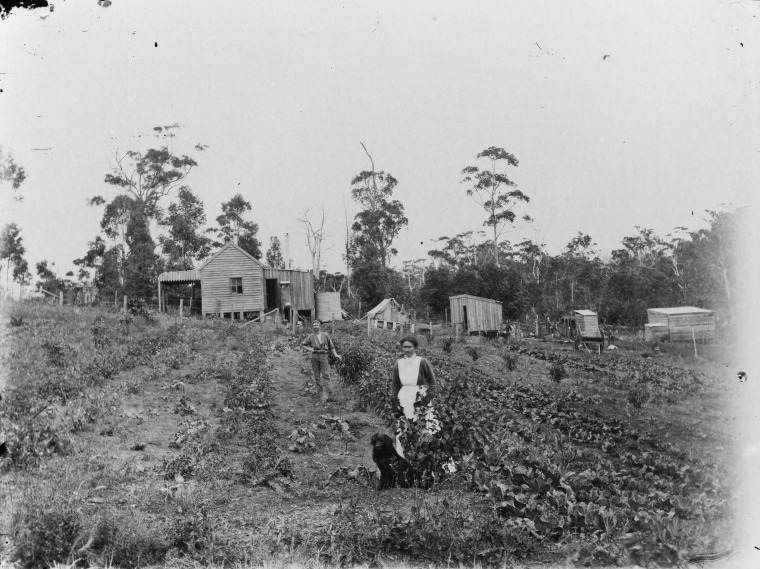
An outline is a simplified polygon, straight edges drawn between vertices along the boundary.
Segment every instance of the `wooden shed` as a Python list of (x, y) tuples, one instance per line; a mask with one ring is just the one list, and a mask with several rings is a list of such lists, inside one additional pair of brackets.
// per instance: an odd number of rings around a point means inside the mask
[(266, 310), (269, 311), (279, 307), (290, 322), (290, 315), (292, 311), (305, 317), (314, 318), (315, 302), (314, 280), (311, 271), (304, 271), (264, 267), (264, 274), (266, 294)]
[(471, 295), (457, 295), (449, 297), (450, 305), (451, 322), (454, 327), (460, 326), (464, 333), (499, 333), (502, 325), (502, 302)]
[(715, 339), (715, 319), (714, 312), (710, 310), (688, 306), (661, 308), (647, 309), (648, 322), (645, 326), (645, 340), (650, 341), (663, 339), (673, 341), (692, 341), (692, 339), (702, 341), (710, 341)]
[(384, 300), (366, 314), (371, 327), (396, 329), (407, 324), (411, 321), (410, 315), (392, 297)]
[(314, 303), (314, 293), (313, 278), (310, 272), (271, 268), (265, 266), (231, 240), (197, 269), (161, 273), (158, 278), (159, 300), (159, 310), (165, 310), (165, 301), (161, 290), (167, 286), (181, 284), (200, 284), (201, 294), (201, 314), (206, 315), (215, 315), (252, 318), (278, 308), (289, 318), (292, 311), (296, 311), (305, 316), (313, 317)]

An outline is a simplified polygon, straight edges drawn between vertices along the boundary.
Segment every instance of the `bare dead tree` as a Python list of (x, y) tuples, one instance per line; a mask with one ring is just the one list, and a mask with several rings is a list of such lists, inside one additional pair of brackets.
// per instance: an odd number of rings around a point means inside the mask
[(325, 227), (326, 215), (323, 207), (319, 221), (312, 220), (311, 209), (309, 208), (299, 215), (298, 221), (304, 224), (308, 247), (310, 252), (312, 263), (312, 269), (315, 279), (320, 280), (320, 274), (322, 254), (324, 240), (328, 237)]
[(407, 260), (402, 262), (402, 272), (406, 278), (408, 287), (411, 294), (416, 288), (421, 288), (425, 283), (425, 264), (428, 259), (417, 259), (415, 260)]

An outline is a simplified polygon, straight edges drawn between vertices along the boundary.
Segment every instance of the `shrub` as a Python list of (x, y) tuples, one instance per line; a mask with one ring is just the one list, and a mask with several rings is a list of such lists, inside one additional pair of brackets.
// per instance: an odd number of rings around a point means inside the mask
[(516, 370), (517, 366), (517, 355), (507, 352), (506, 352), (501, 355), (505, 367), (507, 372)]
[(66, 364), (73, 350), (61, 340), (51, 341), (52, 340), (47, 340), (42, 343), (42, 347), (47, 357), (49, 363), (53, 366), (59, 368), (63, 368)]
[(96, 386), (100, 385), (106, 380), (114, 376), (119, 370), (119, 366), (115, 357), (111, 354), (106, 355), (96, 354), (92, 358), (84, 367), (81, 373), (83, 378), (89, 383)]
[(478, 360), (480, 355), (479, 351), (477, 348), (470, 346), (466, 347), (466, 351), (471, 358), (473, 362)]
[(189, 351), (186, 345), (177, 345), (175, 346), (170, 346), (164, 349), (158, 358), (160, 363), (171, 369), (179, 369), (187, 360), (189, 356)]
[(79, 404), (73, 407), (67, 414), (70, 415), (70, 428), (72, 433), (78, 433), (91, 430), (96, 421), (103, 413), (105, 405), (103, 401), (84, 400)]
[(628, 390), (627, 397), (627, 402), (635, 409), (639, 409), (649, 400), (650, 396), (649, 392), (645, 389), (635, 387)]
[(182, 555), (188, 555), (192, 557), (207, 549), (212, 537), (213, 530), (206, 505), (202, 503), (191, 503), (180, 509), (180, 515), (176, 517), (169, 531), (169, 541), (172, 547), (176, 548)]
[(184, 451), (173, 458), (164, 460), (163, 464), (164, 480), (186, 479), (193, 475), (198, 464), (198, 458), (188, 452)]
[(562, 379), (567, 378), (567, 372), (564, 366), (561, 362), (556, 362), (549, 368), (549, 375), (552, 380), (556, 383), (560, 383)]
[(360, 381), (362, 377), (369, 373), (372, 367), (373, 360), (373, 356), (361, 347), (358, 343), (347, 341), (343, 349), (342, 358), (337, 366), (337, 370), (342, 379), (349, 384), (354, 384)]
[(272, 456), (264, 456), (255, 449), (252, 449), (243, 461), (242, 466), (241, 482), (245, 483), (255, 478), (270, 477), (293, 478), (293, 467), (291, 461), (286, 457), (280, 455)]
[(454, 342), (454, 338), (450, 337), (448, 337), (443, 340), (442, 345), (442, 350), (447, 354), (451, 354), (453, 349)]

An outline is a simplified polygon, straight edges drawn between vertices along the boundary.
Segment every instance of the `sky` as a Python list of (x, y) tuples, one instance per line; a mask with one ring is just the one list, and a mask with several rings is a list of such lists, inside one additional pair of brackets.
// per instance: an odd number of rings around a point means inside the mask
[[(760, 180), (760, 48), (760, 1), (663, 2), (381, 2), (324, 0), (267, 2), (225, 2), (220, 10), (195, 0), (115, 0), (105, 9), (92, 0), (55, 2), (55, 12), (15, 10), (0, 26), (0, 143), (27, 171), (22, 203), (12, 200), (9, 186), (0, 187), (0, 223), (15, 222), (21, 227), (30, 266), (43, 259), (54, 261), (59, 274), (69, 270), (99, 232), (101, 209), (85, 206), (93, 195), (114, 196), (114, 190), (103, 182), (117, 152), (142, 151), (168, 142), (154, 137), (152, 127), (177, 123), (184, 125), (169, 142), (175, 153), (192, 155), (199, 163), (186, 182), (204, 200), (210, 224), (221, 211), (221, 203), (239, 192), (251, 203), (264, 251), (271, 237), (289, 234), (294, 265), (310, 268), (304, 229), (297, 219), (304, 210), (326, 211), (328, 234), (323, 269), (343, 272), (342, 250), (346, 216), (357, 212), (350, 199), (350, 179), (371, 165), (360, 143), (367, 145), (377, 167), (400, 180), (394, 196), (404, 204), (409, 224), (398, 237), (396, 262), (425, 257), (438, 237), (482, 228), (485, 214), (465, 193), (461, 172), (487, 146), (503, 147), (520, 161), (509, 175), (531, 200), (517, 210), (536, 220), (503, 236), (516, 243), (525, 238), (544, 243), (551, 254), (558, 253), (580, 231), (591, 236), (604, 256), (640, 225), (664, 235), (676, 227), (703, 228), (704, 209), (748, 205)], [(209, 146), (203, 153), (193, 150), (198, 142)]]

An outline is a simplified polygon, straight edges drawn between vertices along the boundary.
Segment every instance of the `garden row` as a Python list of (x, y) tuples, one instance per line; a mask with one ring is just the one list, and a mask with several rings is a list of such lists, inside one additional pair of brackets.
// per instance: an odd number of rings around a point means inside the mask
[(618, 377), (622, 375), (628, 383), (643, 383), (670, 392), (693, 392), (705, 383), (706, 379), (704, 374), (696, 371), (660, 363), (651, 358), (640, 357), (636, 358), (627, 355), (619, 355), (607, 352), (602, 356), (584, 352), (556, 352), (532, 346), (517, 348), (517, 353), (536, 359), (565, 365), (586, 373), (600, 375), (611, 380), (613, 384), (618, 383)]

